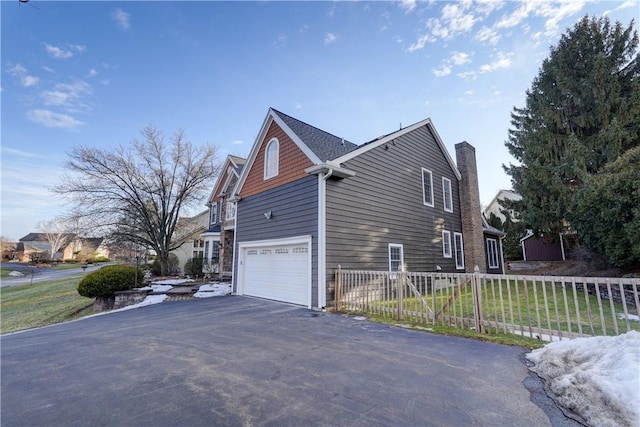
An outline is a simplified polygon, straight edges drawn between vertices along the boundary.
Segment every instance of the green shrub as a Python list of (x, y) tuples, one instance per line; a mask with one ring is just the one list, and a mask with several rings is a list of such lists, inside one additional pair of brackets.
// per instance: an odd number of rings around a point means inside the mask
[(107, 257), (103, 256), (98, 256), (94, 258), (93, 257), (93, 262), (100, 263), (104, 262), (108, 262), (111, 260)]
[[(113, 297), (117, 291), (123, 291), (132, 289), (135, 282), (136, 269), (132, 266), (121, 266), (116, 265), (112, 266), (107, 266), (86, 275), (81, 281), (78, 286), (78, 293), (82, 296), (92, 298), (104, 297), (109, 298)], [(138, 272), (138, 283), (142, 283), (144, 278), (144, 274), (140, 269)]]
[(197, 257), (188, 260), (185, 264), (184, 269), (185, 274), (190, 276), (194, 278), (199, 278), (203, 277), (203, 267), (204, 259), (201, 257)]

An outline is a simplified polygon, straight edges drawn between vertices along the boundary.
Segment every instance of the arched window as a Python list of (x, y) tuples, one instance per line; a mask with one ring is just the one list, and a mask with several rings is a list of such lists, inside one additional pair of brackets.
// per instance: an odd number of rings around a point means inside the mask
[(279, 142), (275, 137), (268, 142), (265, 152), (264, 176), (264, 180), (278, 175), (279, 163)]

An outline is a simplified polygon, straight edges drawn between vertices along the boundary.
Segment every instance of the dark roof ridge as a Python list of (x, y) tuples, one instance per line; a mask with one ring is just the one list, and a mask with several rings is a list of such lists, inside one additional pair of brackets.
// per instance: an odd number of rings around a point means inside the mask
[(313, 128), (318, 131), (322, 132), (335, 138), (343, 140), (345, 143), (352, 144), (358, 146), (358, 144), (352, 142), (343, 137), (340, 137), (336, 135), (319, 128), (313, 125), (307, 123), (301, 120), (291, 116), (278, 110), (274, 108), (272, 108), (273, 111), (280, 115), (285, 116), (288, 118), (298, 122), (306, 126)]

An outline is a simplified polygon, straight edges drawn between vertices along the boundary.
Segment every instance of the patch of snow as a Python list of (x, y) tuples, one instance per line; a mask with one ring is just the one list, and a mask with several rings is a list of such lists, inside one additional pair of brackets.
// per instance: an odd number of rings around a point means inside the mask
[(354, 320), (358, 320), (363, 321), (361, 320), (366, 320), (366, 317), (362, 316), (357, 316), (353, 317)]
[(205, 298), (212, 297), (229, 295), (231, 292), (231, 284), (221, 284), (213, 283), (209, 284), (201, 285), (198, 290), (193, 296), (197, 298)]
[(152, 290), (155, 292), (165, 292), (173, 288), (173, 286), (166, 284), (155, 284), (155, 283), (151, 285)]
[(581, 338), (551, 343), (526, 355), (527, 359), (536, 364), (529, 368), (545, 380), (546, 386), (559, 405), (569, 409), (583, 418), (587, 425), (605, 427), (612, 426), (640, 426), (640, 332), (630, 331), (625, 334), (613, 337), (597, 337)]
[(152, 282), (152, 287), (154, 284), (161, 285), (178, 285), (186, 283), (193, 282), (193, 279), (167, 279), (163, 280), (160, 280)]
[(168, 297), (166, 294), (161, 294), (159, 295), (148, 295), (144, 300), (139, 303), (123, 307), (123, 308), (107, 311), (102, 312), (87, 316), (83, 317), (83, 319), (93, 317), (105, 315), (118, 312), (129, 310), (146, 306), (161, 303)]
[[(529, 338), (538, 339), (542, 341), (549, 342), (556, 342), (562, 339), (558, 336), (538, 333), (534, 332), (530, 335), (529, 331), (515, 330), (511, 330), (512, 334), (520, 335)], [(567, 340), (569, 337), (567, 332), (567, 336), (563, 337), (563, 340)]]
[[(627, 316), (630, 321), (640, 321), (640, 316), (631, 314), (628, 314)], [(624, 321), (625, 317), (624, 313), (618, 313), (618, 318)]]
[(14, 270), (7, 275), (12, 276), (19, 277), (24, 276), (24, 274), (18, 271)]

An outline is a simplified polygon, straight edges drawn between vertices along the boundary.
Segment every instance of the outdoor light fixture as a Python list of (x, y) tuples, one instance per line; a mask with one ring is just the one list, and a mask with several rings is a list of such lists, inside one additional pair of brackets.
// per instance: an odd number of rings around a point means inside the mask
[(266, 212), (265, 211), (264, 215), (266, 219), (271, 219), (272, 215), (272, 211), (270, 210)]

